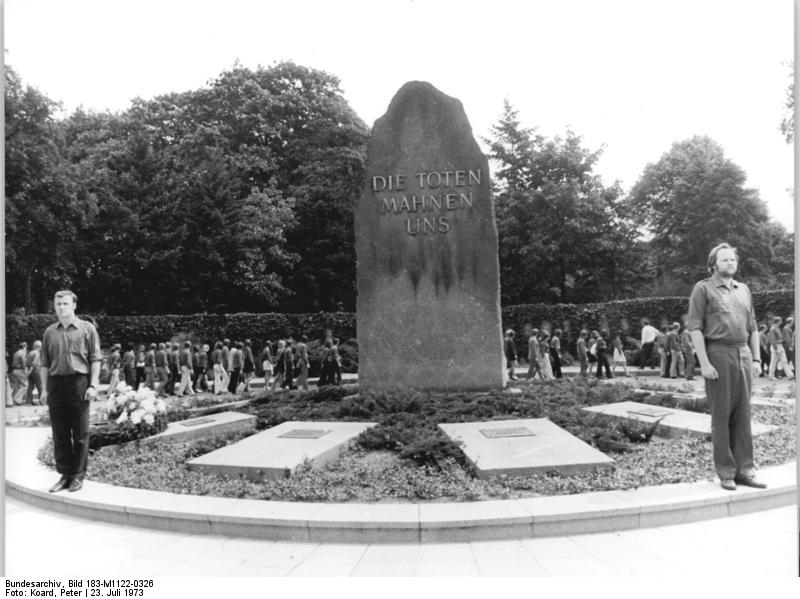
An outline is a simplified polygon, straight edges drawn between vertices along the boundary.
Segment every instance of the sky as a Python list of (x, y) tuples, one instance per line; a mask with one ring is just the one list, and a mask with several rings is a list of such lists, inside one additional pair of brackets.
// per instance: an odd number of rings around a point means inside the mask
[(637, 181), (646, 165), (657, 161), (674, 143), (696, 135), (709, 135), (747, 175), (747, 186), (758, 189), (773, 219), (794, 231), (793, 150), (780, 133), (793, 53), (793, 0), (591, 0), (335, 0), (229, 0), (212, 2), (175, 0), (6, 0), (4, 7), (5, 62), (16, 70), (24, 82), (63, 104), (65, 115), (81, 105), (86, 109), (124, 111), (133, 98), (201, 88), (237, 61), (250, 69), (286, 60), (327, 71), (339, 77), (345, 98), (369, 126), (385, 112), (394, 93), (408, 80), (425, 80), (462, 102), (477, 139), (484, 138), (501, 115), (504, 97), (516, 107), (523, 124), (547, 136), (563, 135), (568, 127), (583, 138), (588, 149), (604, 149), (596, 168), (607, 185), (618, 179), (626, 191)]

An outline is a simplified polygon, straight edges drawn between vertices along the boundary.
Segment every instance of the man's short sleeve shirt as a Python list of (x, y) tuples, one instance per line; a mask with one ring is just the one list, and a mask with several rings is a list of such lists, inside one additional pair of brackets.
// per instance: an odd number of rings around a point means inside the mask
[(60, 321), (51, 325), (44, 331), (41, 354), (41, 367), (49, 369), (49, 374), (54, 376), (78, 374), (90, 374), (91, 362), (101, 362), (102, 356), (98, 332), (93, 324), (80, 319), (76, 318), (64, 328)]
[(757, 326), (749, 288), (743, 283), (733, 280), (729, 288), (716, 273), (711, 277), (699, 282), (694, 287), (689, 302), (689, 312), (687, 322), (687, 330), (701, 330), (706, 341), (717, 341), (732, 344), (744, 344), (748, 342), (750, 334), (757, 330)]

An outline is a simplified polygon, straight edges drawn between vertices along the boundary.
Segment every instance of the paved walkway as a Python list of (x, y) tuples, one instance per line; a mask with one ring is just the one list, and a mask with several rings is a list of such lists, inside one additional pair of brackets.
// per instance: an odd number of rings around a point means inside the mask
[(292, 543), (167, 532), (96, 522), (43, 510), (6, 497), (6, 577), (55, 577), (250, 576), (489, 576), (725, 576), (798, 576), (796, 505), (723, 519), (640, 530), (550, 538), (462, 543), (385, 545)]

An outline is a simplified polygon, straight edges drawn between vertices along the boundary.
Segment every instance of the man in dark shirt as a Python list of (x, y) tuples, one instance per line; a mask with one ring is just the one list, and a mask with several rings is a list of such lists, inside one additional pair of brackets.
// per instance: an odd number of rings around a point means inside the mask
[(715, 469), (725, 490), (736, 490), (736, 483), (761, 489), (767, 486), (755, 478), (751, 428), (750, 399), (753, 376), (758, 374), (759, 338), (750, 291), (746, 285), (733, 279), (738, 265), (738, 254), (730, 245), (724, 243), (712, 248), (707, 263), (712, 276), (696, 284), (690, 297), (687, 324), (704, 379), (712, 420), (712, 438)]
[(49, 491), (56, 492), (67, 488), (71, 491), (81, 490), (88, 464), (90, 401), (96, 399), (102, 358), (99, 336), (94, 325), (75, 316), (77, 296), (70, 291), (60, 291), (55, 294), (54, 304), (59, 321), (49, 326), (44, 332), (41, 359), (41, 372), (43, 388), (42, 402), (47, 402), (50, 415), (56, 466), (61, 478)]
[(783, 342), (787, 360), (794, 367), (796, 368), (794, 352), (795, 354), (794, 345), (795, 338), (794, 333), (794, 319), (791, 317), (787, 317), (785, 325), (782, 330)]
[(175, 395), (175, 385), (180, 381), (180, 360), (179, 356), (180, 352), (180, 345), (176, 342), (169, 343), (168, 358), (170, 373), (170, 383), (168, 387), (168, 395)]
[(194, 395), (195, 393), (191, 383), (192, 373), (192, 365), (191, 342), (185, 340), (182, 351), (181, 349), (178, 356), (181, 380), (177, 395), (182, 396), (186, 394)]
[(515, 332), (510, 329), (506, 331), (504, 346), (507, 363), (508, 376), (509, 380), (517, 380), (515, 373), (515, 369), (517, 362), (517, 353), (514, 338)]
[(238, 386), (241, 381), (241, 377), (243, 365), (243, 342), (236, 342), (235, 346), (231, 351), (229, 355), (229, 359), (231, 366), (230, 378), (228, 388), (228, 393), (236, 394)]

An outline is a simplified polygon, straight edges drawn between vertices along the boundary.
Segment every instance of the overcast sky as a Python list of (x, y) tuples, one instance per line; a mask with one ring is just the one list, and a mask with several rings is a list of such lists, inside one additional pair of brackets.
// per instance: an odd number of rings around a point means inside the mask
[(699, 133), (714, 138), (748, 175), (748, 186), (758, 188), (773, 218), (793, 230), (793, 153), (779, 131), (793, 50), (793, 0), (556, 0), (458, 0), (348, 0), (226, 1), (141, 0), (5, 0), (5, 60), (28, 83), (63, 104), (68, 113), (78, 106), (98, 110), (124, 110), (132, 98), (199, 88), (238, 60), (250, 69), (286, 59), (338, 75), (345, 97), (369, 126), (384, 113), (393, 94), (408, 80), (425, 80), (462, 101), (477, 138), (486, 135), (501, 113), (504, 96), (517, 107), (524, 123), (547, 135), (563, 134), (569, 126), (593, 149), (606, 146), (598, 169), (608, 184), (619, 178), (627, 191), (648, 163), (656, 161), (675, 142)]

